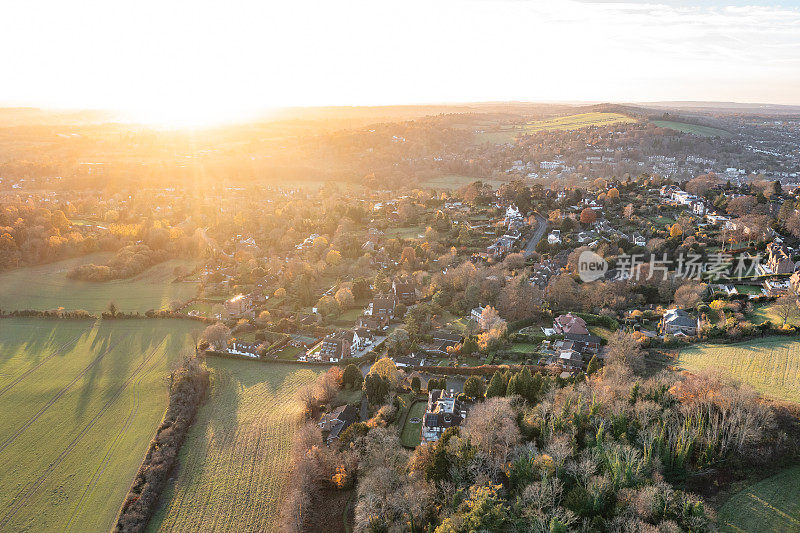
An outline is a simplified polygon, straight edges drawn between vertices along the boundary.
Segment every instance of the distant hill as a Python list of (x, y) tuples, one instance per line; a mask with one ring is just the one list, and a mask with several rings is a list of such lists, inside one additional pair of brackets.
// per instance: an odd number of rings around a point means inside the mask
[(105, 123), (113, 120), (113, 115), (107, 112), (90, 110), (76, 111), (50, 110), (28, 107), (16, 107), (14, 108), (0, 108), (0, 127), (55, 125), (83, 125)]
[(740, 114), (744, 113), (762, 115), (795, 115), (800, 114), (800, 105), (788, 105), (753, 103), (722, 102), (682, 101), (663, 101), (661, 102), (646, 102), (631, 104), (632, 106), (645, 108), (668, 109), (702, 112), (719, 113), (723, 112)]

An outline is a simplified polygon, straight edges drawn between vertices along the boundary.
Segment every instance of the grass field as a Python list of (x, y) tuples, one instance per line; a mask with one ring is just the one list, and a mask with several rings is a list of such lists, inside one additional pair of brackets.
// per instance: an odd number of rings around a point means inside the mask
[(800, 466), (795, 466), (755, 484), (730, 497), (719, 511), (719, 526), (725, 531), (755, 533), (766, 531), (779, 532), (800, 531)]
[[(774, 324), (780, 326), (783, 324), (783, 320), (779, 315), (775, 303), (756, 306), (754, 306), (753, 312), (748, 315), (748, 319), (756, 325), (768, 320)], [(795, 317), (787, 319), (787, 324), (800, 325), (800, 318)], [(760, 290), (757, 294), (761, 294)]]
[(511, 350), (515, 352), (526, 353), (533, 353), (537, 351), (539, 347), (539, 344), (529, 343), (513, 343)]
[(499, 131), (487, 131), (476, 134), (476, 142), (480, 144), (488, 142), (499, 144), (511, 142), (520, 135), (549, 130), (572, 130), (592, 126), (604, 126), (617, 123), (636, 122), (636, 119), (623, 114), (600, 112), (591, 112), (530, 122), (524, 125), (504, 128)]
[(188, 334), (198, 324), (188, 321), (169, 320), (82, 321), (21, 319), (2, 319), (0, 323), (0, 449), (0, 531), (108, 531), (162, 417), (168, 401), (166, 377), (190, 342)]
[(731, 376), (749, 384), (764, 395), (800, 403), (800, 341), (779, 337), (762, 339), (731, 345), (700, 345), (682, 349), (679, 354), (679, 365), (691, 371), (695, 371), (707, 368), (721, 368)]
[(715, 136), (728, 137), (732, 136), (729, 132), (721, 129), (705, 126), (691, 124), (671, 121), (655, 120), (651, 122), (658, 127), (667, 128), (704, 137), (711, 137)]
[(357, 308), (350, 309), (344, 312), (338, 317), (337, 321), (349, 322), (353, 322), (357, 321), (364, 311), (364, 307), (355, 307)]
[[(409, 410), (408, 416), (401, 431), (400, 440), (403, 445), (409, 447), (415, 447), (419, 445), (421, 440), (421, 420), (427, 407), (427, 402), (424, 400), (420, 400), (412, 404)], [(419, 418), (420, 422), (410, 422), (415, 418)]]
[(674, 218), (661, 216), (660, 215), (655, 217), (651, 217), (649, 220), (655, 225), (659, 227), (663, 227), (674, 224), (676, 222)]
[(495, 189), (508, 181), (488, 178), (478, 178), (470, 176), (456, 175), (446, 175), (426, 180), (420, 183), (420, 187), (430, 188), (442, 190), (442, 189), (451, 190), (459, 189), (476, 181), (480, 181), (491, 186)]
[(385, 235), (389, 238), (416, 239), (421, 235), (425, 235), (426, 226), (412, 226), (410, 227), (397, 227), (387, 228), (385, 231)]
[(589, 326), (588, 329), (591, 334), (599, 337), (602, 339), (608, 340), (614, 332), (604, 327), (600, 326)]
[(119, 310), (129, 312), (165, 308), (174, 300), (184, 301), (196, 295), (197, 284), (187, 283), (173, 283), (175, 266), (191, 266), (189, 262), (176, 260), (168, 261), (154, 266), (134, 278), (95, 283), (67, 279), (66, 275), (74, 266), (89, 263), (101, 263), (110, 258), (110, 254), (102, 253), (75, 259), (71, 259), (45, 265), (18, 269), (0, 274), (0, 310), (23, 310), (27, 309), (46, 310), (62, 307), (66, 309), (81, 309), (97, 314), (106, 309), (112, 300)]
[(293, 430), (301, 423), (301, 408), (294, 398), (297, 389), (315, 379), (318, 371), (286, 364), (266, 364), (225, 359), (209, 359), (208, 364), (213, 372), (213, 394), (203, 407), (183, 446), (174, 483), (169, 485), (162, 498), (162, 507), (150, 523), (150, 531), (275, 531), (278, 527), (278, 502), (286, 487)]

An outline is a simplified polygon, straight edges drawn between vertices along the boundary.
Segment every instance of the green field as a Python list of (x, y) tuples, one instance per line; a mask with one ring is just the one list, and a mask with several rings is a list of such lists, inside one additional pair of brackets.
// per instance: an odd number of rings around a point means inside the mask
[(533, 353), (537, 351), (539, 347), (539, 344), (529, 343), (514, 343), (510, 349), (515, 352), (526, 353)]
[(612, 331), (604, 327), (600, 326), (589, 326), (588, 329), (591, 334), (606, 340), (610, 339), (613, 333)]
[(337, 320), (340, 321), (350, 323), (357, 321), (364, 311), (364, 307), (355, 307), (357, 308), (350, 309), (344, 312), (339, 316)]
[(0, 531), (107, 531), (112, 527), (115, 517), (167, 406), (167, 374), (190, 344), (188, 333), (199, 326), (195, 322), (174, 320), (75, 321), (67, 320), (3, 319), (0, 323), (0, 449)]
[[(779, 315), (774, 304), (763, 304), (765, 305), (754, 306), (753, 312), (748, 315), (748, 319), (756, 325), (768, 320), (779, 327), (783, 324), (783, 320)], [(796, 325), (800, 325), (800, 318), (795, 317), (787, 319), (787, 324)], [(757, 294), (761, 294), (760, 290)]]
[(620, 113), (590, 112), (530, 122), (521, 126), (514, 126), (504, 127), (498, 131), (484, 131), (476, 134), (476, 140), (477, 144), (488, 143), (501, 144), (511, 142), (521, 135), (550, 130), (572, 130), (592, 126), (604, 126), (619, 123), (627, 123), (636, 122), (636, 119)]
[(704, 137), (713, 137), (715, 136), (728, 137), (732, 136), (729, 132), (721, 129), (705, 126), (691, 124), (671, 121), (655, 120), (651, 122), (658, 127), (666, 128), (685, 133), (688, 133)]
[(719, 511), (719, 522), (723, 531), (755, 533), (764, 531), (779, 532), (800, 531), (800, 466), (795, 466), (751, 486), (730, 497)]
[(710, 368), (720, 368), (727, 372), (730, 376), (749, 384), (764, 395), (800, 403), (800, 341), (779, 337), (762, 339), (731, 345), (700, 345), (682, 349), (679, 354), (679, 365), (691, 371), (695, 371)]
[(648, 218), (655, 225), (659, 227), (665, 227), (673, 224), (677, 221), (674, 218), (661, 216)]
[(249, 361), (210, 358), (207, 362), (213, 373), (213, 390), (208, 402), (202, 408), (181, 450), (175, 481), (169, 485), (162, 498), (162, 507), (150, 523), (149, 531), (273, 531), (278, 529), (278, 502), (286, 487), (293, 431), (302, 422), (301, 407), (295, 400), (295, 393), (301, 386), (314, 380), (319, 371), (287, 364), (266, 364)]
[[(409, 447), (415, 447), (419, 445), (421, 440), (421, 420), (427, 407), (427, 402), (424, 400), (420, 400), (412, 404), (401, 432), (400, 438), (402, 445)], [(413, 423), (409, 420), (413, 418), (419, 418), (420, 422)]]
[(409, 227), (393, 227), (385, 229), (385, 235), (389, 238), (416, 239), (425, 234), (426, 228), (425, 226), (411, 226)]
[(172, 260), (154, 266), (134, 278), (104, 282), (86, 282), (67, 279), (67, 273), (77, 265), (91, 263), (103, 263), (112, 256), (104, 252), (80, 258), (61, 261), (41, 266), (22, 268), (0, 274), (0, 310), (48, 310), (62, 307), (69, 310), (82, 309), (97, 315), (108, 307), (109, 302), (113, 301), (119, 310), (129, 312), (167, 308), (172, 301), (185, 301), (195, 296), (198, 284), (185, 282), (173, 283), (175, 266), (194, 267), (188, 261)]
[(456, 175), (446, 175), (426, 180), (420, 183), (420, 187), (431, 188), (440, 190), (444, 189), (449, 190), (459, 189), (476, 181), (489, 185), (496, 189), (503, 184), (509, 182), (506, 180), (501, 180), (489, 178), (478, 178), (470, 176)]

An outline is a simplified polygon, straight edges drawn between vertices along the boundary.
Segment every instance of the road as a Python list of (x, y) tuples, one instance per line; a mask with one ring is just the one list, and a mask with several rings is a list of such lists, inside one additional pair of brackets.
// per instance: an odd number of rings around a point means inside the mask
[(536, 220), (536, 228), (532, 236), (525, 246), (522, 252), (525, 257), (529, 257), (533, 254), (538, 243), (547, 231), (547, 220), (538, 213), (534, 213)]

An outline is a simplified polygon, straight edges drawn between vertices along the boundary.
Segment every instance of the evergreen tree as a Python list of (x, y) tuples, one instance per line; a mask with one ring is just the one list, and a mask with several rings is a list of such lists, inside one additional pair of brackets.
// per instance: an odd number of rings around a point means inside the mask
[(364, 383), (364, 389), (369, 402), (374, 405), (380, 405), (385, 401), (390, 389), (390, 384), (388, 380), (376, 373), (369, 373), (366, 377)]
[(356, 390), (361, 388), (363, 381), (363, 375), (360, 369), (353, 364), (348, 364), (344, 371), (342, 381), (344, 385), (352, 390)]
[(486, 394), (486, 398), (499, 397), (505, 396), (507, 387), (507, 384), (502, 375), (500, 371), (496, 371), (491, 380), (487, 389)]
[(518, 373), (512, 376), (509, 380), (506, 391), (506, 396), (523, 395), (523, 384), (520, 379), (520, 374)]
[(463, 390), (466, 395), (471, 398), (476, 399), (483, 399), (485, 392), (485, 386), (483, 381), (481, 378), (474, 376), (470, 376), (465, 382)]
[(586, 374), (590, 376), (594, 374), (600, 367), (600, 363), (596, 356), (592, 356), (587, 366)]

